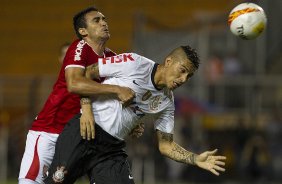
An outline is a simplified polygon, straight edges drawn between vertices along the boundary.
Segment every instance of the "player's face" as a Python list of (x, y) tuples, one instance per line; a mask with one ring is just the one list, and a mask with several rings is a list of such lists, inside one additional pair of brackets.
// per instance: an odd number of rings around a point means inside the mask
[(87, 35), (90, 39), (97, 40), (97, 39), (108, 40), (110, 36), (110, 35), (107, 22), (105, 17), (101, 12), (94, 11), (87, 13), (85, 16), (87, 27), (86, 26)]
[(166, 73), (165, 78), (167, 88), (173, 90), (179, 87), (187, 81), (193, 75), (194, 71), (192, 68), (192, 64), (190, 60), (188, 60), (188, 59), (184, 61), (174, 62), (171, 60), (166, 62), (167, 67), (166, 68)]

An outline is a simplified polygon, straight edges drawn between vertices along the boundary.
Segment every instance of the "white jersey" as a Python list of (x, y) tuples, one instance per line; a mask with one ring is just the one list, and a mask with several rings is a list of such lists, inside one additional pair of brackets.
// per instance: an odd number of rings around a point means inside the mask
[(137, 124), (139, 119), (145, 116), (152, 116), (155, 122), (155, 129), (168, 133), (173, 133), (174, 123), (174, 100), (172, 91), (168, 90), (167, 88), (161, 89), (157, 89), (153, 80), (158, 64), (149, 59), (134, 53), (125, 53), (113, 57), (103, 58), (99, 59), (99, 71), (100, 77), (105, 77), (104, 84), (112, 84), (131, 88), (135, 93), (136, 96), (133, 103), (129, 107), (125, 108), (122, 105), (119, 100), (111, 96), (101, 96), (96, 99), (93, 99), (93, 104), (92, 104), (95, 121), (100, 127), (113, 136), (122, 140), (126, 137)]

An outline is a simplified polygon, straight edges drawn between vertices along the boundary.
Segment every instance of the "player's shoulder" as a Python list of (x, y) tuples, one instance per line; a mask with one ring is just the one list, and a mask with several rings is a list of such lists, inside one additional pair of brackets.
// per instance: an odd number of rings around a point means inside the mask
[(77, 40), (75, 40), (71, 43), (70, 47), (82, 47), (86, 45), (87, 45), (85, 41), (83, 40), (75, 39)]
[(133, 59), (140, 61), (149, 60), (151, 60), (137, 53), (131, 52), (126, 52), (118, 55), (123, 56), (125, 56), (135, 58)]
[(66, 55), (65, 59), (67, 58), (68, 60), (73, 61), (79, 61), (83, 60), (82, 58), (86, 57), (87, 53), (92, 50), (88, 44), (83, 40), (82, 40), (76, 39), (78, 40), (73, 41), (69, 47), (67, 52)]
[(114, 64), (121, 65), (121, 62), (124, 65), (131, 65), (131, 66), (143, 64), (150, 63), (149, 65), (153, 63), (152, 61), (138, 54), (131, 52), (125, 52), (127, 53), (123, 53), (113, 56), (108, 56), (105, 58), (99, 58), (99, 60), (103, 65), (108, 64)]
[(132, 52), (127, 52), (125, 53), (120, 54), (119, 53), (118, 58), (121, 58), (125, 61), (123, 62), (132, 61), (136, 61), (131, 63), (136, 63), (136, 64), (144, 61), (143, 56), (140, 55), (136, 53)]
[(137, 53), (131, 53), (133, 57), (137, 60), (138, 60), (138, 62), (141, 68), (142, 67), (146, 66), (150, 67), (154, 65), (155, 63), (154, 61), (148, 58)]
[(84, 40), (80, 40), (78, 39), (74, 41), (73, 41), (69, 47), (68, 51), (72, 51), (78, 53), (78, 52), (81, 53), (81, 51), (85, 48), (87, 48), (87, 45), (89, 47)]

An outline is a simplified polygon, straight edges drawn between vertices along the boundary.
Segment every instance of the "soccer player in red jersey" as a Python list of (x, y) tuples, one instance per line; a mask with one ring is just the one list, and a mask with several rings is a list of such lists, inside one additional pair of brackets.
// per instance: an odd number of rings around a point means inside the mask
[[(43, 180), (46, 176), (46, 172), (52, 161), (55, 150), (55, 145), (59, 135), (68, 121), (76, 114), (80, 112), (80, 96), (97, 95), (103, 94), (116, 95), (122, 103), (126, 103), (134, 97), (134, 93), (131, 89), (114, 85), (101, 84), (92, 80), (88, 79), (84, 76), (86, 67), (98, 61), (98, 58), (102, 58), (117, 55), (106, 47), (106, 43), (110, 36), (108, 27), (105, 16), (94, 7), (90, 7), (78, 13), (73, 19), (73, 23), (76, 34), (79, 39), (73, 42), (69, 47), (65, 57), (57, 80), (43, 108), (34, 121), (27, 135), (26, 146), (21, 165), (19, 176), (19, 184), (34, 184), (43, 183)], [(94, 120), (91, 108), (88, 112), (82, 112), (82, 116), (80, 122), (82, 138), (89, 140), (95, 138)], [(82, 104), (91, 103), (83, 98)]]

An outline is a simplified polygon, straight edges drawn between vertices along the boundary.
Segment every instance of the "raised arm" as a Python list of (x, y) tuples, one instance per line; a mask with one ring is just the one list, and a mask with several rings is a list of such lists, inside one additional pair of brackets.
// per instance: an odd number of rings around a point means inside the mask
[(162, 132), (158, 130), (157, 129), (157, 134), (159, 149), (161, 153), (162, 154), (178, 162), (184, 163), (187, 164), (195, 165), (201, 168), (209, 171), (216, 175), (220, 175), (218, 171), (225, 171), (225, 170), (222, 166), (226, 165), (225, 164), (224, 160), (227, 158), (223, 156), (215, 156), (215, 154), (217, 150), (209, 151), (204, 152), (198, 155), (192, 152), (188, 151), (173, 141), (173, 134), (170, 134)]

